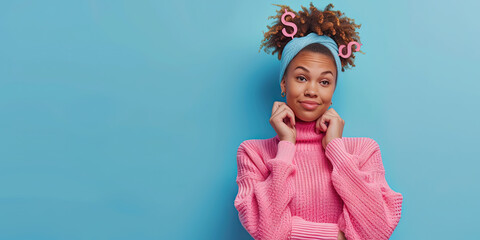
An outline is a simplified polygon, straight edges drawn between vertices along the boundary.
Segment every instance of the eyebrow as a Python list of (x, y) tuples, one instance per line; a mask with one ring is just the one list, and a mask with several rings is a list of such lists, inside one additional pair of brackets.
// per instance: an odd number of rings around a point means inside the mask
[[(307, 72), (309, 72), (309, 70), (302, 66), (298, 66), (293, 70), (300, 69), (298, 68), (305, 70)], [(333, 72), (329, 70), (326, 71), (324, 71), (324, 72), (320, 74), (323, 75), (330, 73), (333, 77)]]

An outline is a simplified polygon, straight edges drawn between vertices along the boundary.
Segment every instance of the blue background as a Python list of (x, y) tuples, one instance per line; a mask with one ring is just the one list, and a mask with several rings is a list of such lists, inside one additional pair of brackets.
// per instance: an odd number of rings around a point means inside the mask
[[(236, 150), (242, 141), (255, 138), (270, 138), (276, 134), (268, 122), (274, 101), (284, 101), (277, 81), (279, 66), (277, 56), (258, 51), (263, 34), (278, 9), (273, 3), (288, 5), (298, 11), (310, 1), (94, 1), (2, 1), (0, 5), (0, 239), (251, 239), (240, 223), (233, 204), (236, 193)], [(477, 236), (479, 208), (479, 116), (480, 90), (478, 66), (480, 28), (477, 16), (479, 1), (411, 1), (332, 1), (336, 8), (363, 26), (359, 30), (364, 54), (357, 54), (356, 67), (346, 70), (335, 91), (332, 106), (346, 122), (343, 134), (348, 137), (371, 137), (379, 143), (389, 185), (404, 196), (402, 217), (391, 239), (452, 239)], [(329, 2), (316, 0), (313, 4), (322, 10)]]

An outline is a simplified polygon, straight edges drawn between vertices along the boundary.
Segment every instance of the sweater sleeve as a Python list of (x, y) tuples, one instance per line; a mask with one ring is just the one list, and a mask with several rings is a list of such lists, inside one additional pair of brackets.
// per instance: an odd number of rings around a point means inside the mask
[[(374, 240), (378, 240), (389, 239), (400, 219), (403, 199), (402, 194), (392, 190), (387, 183), (385, 177), (385, 172), (378, 143), (371, 138), (365, 138), (365, 141), (355, 139), (333, 138), (325, 148), (325, 155), (331, 162), (333, 167), (332, 176), (332, 184), (344, 202), (343, 210), (338, 220), (338, 226), (348, 240), (361, 240), (365, 239)], [(355, 141), (356, 150), (352, 150), (348, 151), (346, 141)]]
[(327, 240), (338, 240), (339, 230), (338, 224), (334, 223), (320, 223), (308, 221), (298, 216), (292, 216), (292, 227), (291, 232), (290, 239), (295, 240), (306, 240), (306, 239), (310, 240), (314, 239)]
[(253, 238), (258, 240), (269, 239), (281, 240), (288, 239), (329, 239), (336, 240), (338, 233), (338, 225), (335, 223), (319, 223), (311, 222), (296, 216), (292, 216), (291, 210), (289, 205), (295, 193), (293, 178), (296, 170), (293, 160), (295, 153), (295, 144), (288, 141), (279, 141), (276, 155), (274, 158), (263, 161), (260, 156), (250, 144), (242, 143), (237, 152), (237, 168), (238, 172), (236, 181), (238, 185), (238, 192), (234, 202), (235, 207), (238, 211), (241, 224)]

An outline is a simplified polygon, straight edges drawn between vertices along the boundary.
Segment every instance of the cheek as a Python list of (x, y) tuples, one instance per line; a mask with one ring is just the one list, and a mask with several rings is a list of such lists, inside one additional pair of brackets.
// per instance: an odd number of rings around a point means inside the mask
[(304, 90), (299, 87), (293, 86), (292, 86), (287, 90), (287, 94), (290, 98), (299, 100), (297, 99), (303, 98)]
[(333, 96), (333, 91), (329, 90), (327, 91), (325, 91), (321, 96), (322, 102), (325, 104), (330, 104), (331, 101)]

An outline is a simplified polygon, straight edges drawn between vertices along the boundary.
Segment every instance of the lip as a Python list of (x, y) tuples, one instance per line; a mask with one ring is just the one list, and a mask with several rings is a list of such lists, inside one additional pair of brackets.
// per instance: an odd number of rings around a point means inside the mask
[(310, 101), (306, 100), (307, 101), (299, 101), (302, 103), (314, 104), (319, 105), (318, 103), (314, 101)]
[(312, 104), (311, 102), (307, 101), (302, 101), (304, 102), (300, 102), (303, 107), (308, 110), (315, 110), (319, 105), (318, 103), (314, 103)]

